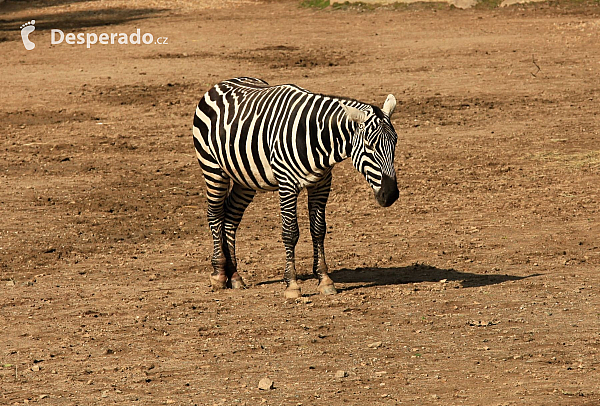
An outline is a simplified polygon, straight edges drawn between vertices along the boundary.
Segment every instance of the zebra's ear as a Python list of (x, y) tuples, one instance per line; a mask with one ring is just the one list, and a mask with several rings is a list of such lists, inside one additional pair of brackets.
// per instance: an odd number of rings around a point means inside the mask
[(396, 106), (396, 101), (395, 97), (391, 94), (389, 94), (383, 106), (382, 110), (387, 116), (391, 118), (391, 116), (393, 113)]
[(354, 107), (345, 105), (341, 100), (340, 104), (349, 120), (357, 123), (360, 124), (364, 123), (366, 121), (367, 115), (365, 112), (358, 109)]

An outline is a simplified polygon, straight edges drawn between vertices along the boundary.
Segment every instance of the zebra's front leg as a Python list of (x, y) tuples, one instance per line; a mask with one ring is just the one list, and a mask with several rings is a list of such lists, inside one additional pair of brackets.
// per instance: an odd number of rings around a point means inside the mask
[(313, 272), (317, 277), (319, 281), (318, 289), (321, 294), (331, 295), (337, 293), (335, 286), (328, 274), (328, 268), (325, 260), (324, 247), (324, 241), (326, 233), (326, 229), (325, 210), (331, 187), (331, 173), (329, 173), (320, 184), (314, 186), (307, 189), (308, 195), (308, 203), (310, 222), (310, 230), (313, 243), (314, 258), (313, 267)]
[(241, 288), (245, 288), (246, 286), (242, 278), (238, 273), (235, 249), (235, 244), (236, 232), (242, 218), (245, 210), (254, 198), (256, 191), (234, 183), (225, 203), (225, 218), (224, 225), (226, 246), (224, 250), (226, 261), (225, 267), (227, 278), (227, 286), (234, 289)]
[(300, 297), (301, 293), (300, 288), (297, 282), (297, 278), (295, 266), (295, 248), (299, 238), (299, 230), (297, 220), (297, 200), (299, 191), (295, 186), (280, 184), (280, 199), (282, 226), (282, 238), (285, 246), (286, 256), (286, 264), (284, 274), (284, 279), (286, 286), (284, 293), (285, 298), (294, 299)]

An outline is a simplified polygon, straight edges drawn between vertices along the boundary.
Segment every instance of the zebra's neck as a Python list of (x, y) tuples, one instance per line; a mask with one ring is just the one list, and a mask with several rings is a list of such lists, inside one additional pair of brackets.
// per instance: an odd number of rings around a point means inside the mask
[[(323, 130), (319, 137), (326, 137), (330, 139), (330, 150), (328, 151), (329, 159), (329, 165), (331, 166), (344, 160), (351, 157), (353, 137), (355, 133), (357, 125), (355, 122), (349, 120), (339, 103), (340, 99), (328, 96), (322, 96), (329, 98), (333, 101), (331, 110), (322, 117), (323, 122), (320, 126)], [(362, 110), (367, 110), (369, 105), (353, 100), (342, 99), (344, 103)]]

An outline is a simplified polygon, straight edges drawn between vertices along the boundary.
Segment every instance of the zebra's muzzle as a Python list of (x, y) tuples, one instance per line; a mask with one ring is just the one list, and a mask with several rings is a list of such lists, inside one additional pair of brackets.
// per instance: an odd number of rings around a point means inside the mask
[(377, 191), (375, 195), (376, 199), (380, 206), (384, 207), (388, 207), (394, 203), (399, 197), (399, 192), (395, 178), (392, 178), (386, 175), (382, 176), (381, 188)]

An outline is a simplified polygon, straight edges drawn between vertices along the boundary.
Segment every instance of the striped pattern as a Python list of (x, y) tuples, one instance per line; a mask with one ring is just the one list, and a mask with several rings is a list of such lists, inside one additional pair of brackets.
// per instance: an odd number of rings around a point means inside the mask
[(200, 101), (196, 109), (193, 131), (195, 148), (207, 185), (208, 219), (214, 241), (212, 285), (217, 288), (245, 286), (238, 272), (235, 256), (235, 234), (244, 211), (252, 200), (257, 190), (279, 190), (281, 207), (283, 239), (286, 250), (286, 264), (284, 279), (287, 283), (286, 296), (295, 298), (300, 291), (297, 285), (294, 258), (294, 250), (299, 236), (296, 211), (298, 193), (305, 187), (308, 191), (310, 227), (314, 248), (314, 273), (320, 278), (319, 290), (324, 293), (335, 293), (333, 283), (327, 274), (323, 245), (326, 227), (325, 208), (331, 185), (331, 170), (333, 165), (349, 157), (374, 190), (378, 202), (385, 207), (398, 198), (393, 160), (397, 137), (389, 118), (394, 106), (384, 105), (385, 112), (377, 107), (352, 100), (311, 93), (295, 85), (270, 86), (262, 80), (253, 78), (236, 78), (219, 83), (209, 90)]

